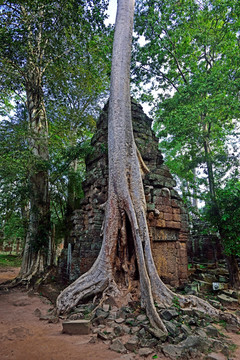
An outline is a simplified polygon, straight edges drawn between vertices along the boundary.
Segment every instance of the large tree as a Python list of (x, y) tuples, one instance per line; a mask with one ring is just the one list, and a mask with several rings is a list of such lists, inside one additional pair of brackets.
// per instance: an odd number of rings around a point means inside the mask
[[(227, 140), (229, 135), (234, 133), (236, 121), (239, 115), (239, 3), (234, 0), (227, 2), (220, 2), (216, 0), (208, 0), (197, 2), (193, 0), (185, 0), (180, 3), (163, 0), (156, 2), (146, 0), (139, 3), (139, 15), (136, 22), (139, 34), (145, 37), (146, 43), (138, 49), (137, 56), (138, 64), (136, 72), (138, 81), (151, 84), (149, 95), (150, 101), (154, 101), (151, 91), (156, 90), (155, 128), (160, 138), (166, 140), (161, 142), (162, 149), (166, 150), (168, 157), (168, 164), (172, 170), (182, 177), (196, 185), (194, 171), (197, 167), (201, 167), (207, 176), (207, 187), (210, 200), (220, 221), (220, 213), (216, 193), (216, 189), (220, 186), (226, 173), (229, 173), (230, 158), (228, 153)], [(230, 272), (231, 284), (240, 287), (240, 275), (237, 269), (237, 258), (226, 256)], [(225, 242), (224, 235), (219, 222), (219, 232), (224, 246)]]
[[(171, 306), (175, 294), (164, 285), (158, 276), (151, 252), (150, 240), (146, 218), (146, 206), (142, 181), (142, 172), (148, 171), (135, 144), (132, 129), (130, 91), (130, 69), (132, 33), (134, 10), (134, 0), (119, 0), (115, 29), (112, 62), (111, 83), (108, 125), (108, 152), (109, 170), (108, 199), (105, 205), (105, 218), (103, 226), (103, 241), (101, 250), (97, 259), (92, 268), (64, 290), (57, 299), (57, 306), (58, 312), (67, 311), (78, 304), (81, 299), (103, 292), (107, 294), (114, 294), (116, 297), (125, 294), (124, 290), (132, 290), (135, 279), (140, 286), (141, 305), (145, 309), (153, 328), (161, 328), (166, 333), (166, 329), (157, 312), (154, 304), (154, 300), (163, 306)], [(220, 312), (202, 300), (193, 296), (188, 297), (178, 296), (180, 305), (184, 307), (191, 306), (203, 311), (207, 311), (213, 316), (217, 316)]]
[(104, 20), (100, 13), (104, 10), (104, 1), (99, 8), (99, 2), (70, 1), (4, 1), (0, 8), (1, 13), (0, 28), (0, 40), (2, 44), (0, 52), (0, 70), (2, 78), (2, 87), (7, 91), (15, 91), (25, 96), (29, 127), (28, 142), (34, 161), (29, 176), (30, 204), (29, 226), (25, 246), (22, 265), (19, 277), (28, 281), (36, 274), (43, 272), (52, 262), (52, 253), (50, 217), (49, 174), (49, 132), (47, 115), (45, 103), (48, 73), (51, 66), (67, 56), (70, 62), (70, 54), (76, 39), (81, 39), (84, 50), (87, 42), (92, 40), (92, 34)]

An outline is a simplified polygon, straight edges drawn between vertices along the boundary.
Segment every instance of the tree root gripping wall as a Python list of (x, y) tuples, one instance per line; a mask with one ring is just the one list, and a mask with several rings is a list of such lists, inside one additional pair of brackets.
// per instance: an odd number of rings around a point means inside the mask
[[(177, 286), (187, 281), (187, 249), (186, 244), (188, 237), (188, 216), (179, 196), (174, 188), (176, 184), (163, 160), (161, 153), (158, 149), (158, 140), (151, 129), (152, 120), (145, 115), (140, 105), (132, 101), (132, 117), (135, 141), (145, 163), (150, 171), (143, 179), (147, 206), (147, 216), (154, 260), (159, 274), (163, 280), (170, 285)], [(68, 244), (66, 244), (60, 259), (60, 265), (61, 277), (67, 282), (74, 280), (89, 269), (95, 260), (100, 250), (102, 241), (101, 230), (104, 212), (101, 206), (107, 201), (108, 169), (107, 148), (107, 116), (108, 106), (106, 105), (97, 123), (97, 130), (91, 141), (93, 152), (86, 158), (86, 179), (83, 184), (83, 188), (85, 196), (81, 203), (81, 209), (75, 210), (72, 220), (72, 230), (69, 240), (72, 250), (72, 260), (69, 272), (67, 272), (67, 252)]]

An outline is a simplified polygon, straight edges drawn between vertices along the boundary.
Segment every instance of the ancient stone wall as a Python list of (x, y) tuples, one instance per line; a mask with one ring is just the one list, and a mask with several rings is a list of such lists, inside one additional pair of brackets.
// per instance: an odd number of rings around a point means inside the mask
[[(186, 211), (178, 194), (174, 189), (176, 184), (163, 160), (162, 156), (158, 148), (158, 140), (151, 129), (151, 119), (145, 115), (140, 105), (132, 101), (132, 116), (135, 141), (144, 161), (150, 170), (149, 174), (145, 175), (144, 184), (147, 206), (147, 216), (154, 260), (160, 276), (165, 282), (175, 286), (185, 282), (187, 278), (187, 249), (186, 244), (188, 236), (188, 217)], [(71, 281), (89, 269), (98, 255), (102, 243), (101, 230), (104, 213), (100, 205), (104, 203), (107, 199), (108, 170), (107, 155), (107, 106), (105, 106), (97, 124), (97, 130), (92, 140), (93, 151), (86, 161), (86, 179), (83, 184), (85, 196), (81, 204), (81, 208), (75, 211), (73, 218), (73, 228), (70, 239), (72, 251), (71, 269), (68, 275)], [(62, 268), (66, 268), (67, 248), (62, 258)]]
[(220, 260), (224, 259), (223, 248), (222, 249), (220, 238), (216, 235), (210, 233), (209, 228), (209, 224), (197, 218), (192, 220), (192, 224), (188, 244), (188, 254), (189, 262), (217, 262)]

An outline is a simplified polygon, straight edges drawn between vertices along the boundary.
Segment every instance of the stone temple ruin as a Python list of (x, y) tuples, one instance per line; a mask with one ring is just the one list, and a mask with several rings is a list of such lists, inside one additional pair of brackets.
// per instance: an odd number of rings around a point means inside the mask
[[(161, 153), (158, 149), (158, 140), (151, 129), (152, 120), (145, 115), (141, 106), (132, 101), (132, 116), (135, 141), (144, 161), (151, 171), (143, 179), (147, 205), (147, 217), (154, 260), (159, 274), (164, 282), (176, 287), (187, 281), (187, 250), (188, 228), (188, 215), (177, 192), (174, 188), (176, 184), (163, 160)], [(106, 104), (97, 123), (97, 130), (91, 141), (93, 152), (86, 158), (86, 179), (83, 184), (83, 188), (85, 196), (81, 203), (81, 208), (74, 212), (72, 220), (72, 229), (69, 242), (63, 251), (60, 261), (61, 275), (67, 281), (72, 281), (88, 270), (95, 260), (100, 250), (102, 241), (101, 230), (104, 214), (100, 205), (107, 201), (108, 171), (107, 146), (107, 127), (108, 107)]]

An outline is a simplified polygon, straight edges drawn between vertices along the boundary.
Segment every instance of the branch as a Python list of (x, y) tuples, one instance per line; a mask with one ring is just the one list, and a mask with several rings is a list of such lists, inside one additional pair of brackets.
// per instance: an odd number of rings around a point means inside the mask
[[(170, 49), (163, 45), (164, 49), (168, 51), (173, 57), (177, 66), (178, 69), (186, 85), (188, 85), (188, 83), (182, 70), (178, 60), (174, 53)], [(166, 35), (173, 47), (174, 49), (175, 47), (175, 46), (170, 37), (166, 29), (163, 29), (163, 31), (164, 31)], [(161, 41), (161, 38), (160, 39)]]
[(169, 82), (178, 93), (180, 92), (176, 85), (160, 70), (158, 70), (158, 73), (151, 69), (147, 69), (144, 65), (142, 65), (139, 67), (144, 69), (144, 70), (149, 72), (150, 70), (151, 72), (152, 73), (157, 76), (159, 76), (159, 74), (168, 82)]
[(21, 67), (16, 64), (15, 62), (10, 59), (6, 58), (4, 58), (3, 61), (7, 62), (10, 66), (17, 70), (19, 73), (24, 79), (26, 82), (26, 76), (24, 72), (25, 71), (22, 71)]
[(57, 56), (56, 56), (48, 61), (42, 71), (42, 74), (46, 71), (47, 67), (53, 62), (60, 58), (64, 55), (67, 55), (70, 51), (74, 49), (74, 47), (71, 47), (71, 48), (65, 51)]

